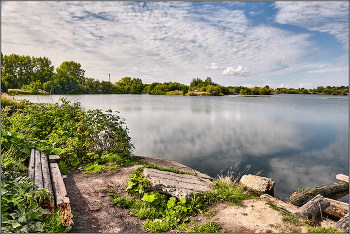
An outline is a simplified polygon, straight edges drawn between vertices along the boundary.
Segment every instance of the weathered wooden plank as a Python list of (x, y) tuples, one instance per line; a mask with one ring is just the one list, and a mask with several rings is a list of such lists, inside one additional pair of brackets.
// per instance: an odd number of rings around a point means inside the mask
[(349, 213), (347, 214), (335, 224), (335, 227), (339, 230), (343, 231), (345, 233), (349, 233)]
[(270, 202), (274, 204), (279, 208), (288, 212), (292, 214), (295, 214), (297, 211), (299, 207), (293, 205), (289, 203), (286, 203), (268, 194), (264, 194), (259, 197), (264, 198), (265, 198), (269, 200)]
[(29, 164), (29, 168), (28, 166), (29, 172), (29, 177), (31, 182), (35, 182), (35, 149), (31, 149), (31, 154)]
[(35, 150), (35, 171), (34, 175), (35, 177), (34, 182), (36, 186), (40, 189), (43, 188), (43, 177), (42, 172), (41, 159), (41, 155), (39, 151), (37, 150)]
[(319, 194), (316, 196), (301, 207), (299, 208), (295, 214), (295, 215), (312, 220), (311, 219), (321, 215), (321, 214), (330, 204), (330, 202), (328, 201), (323, 200), (323, 196), (322, 196)]
[(348, 176), (341, 174), (337, 174), (336, 177), (336, 179), (344, 181), (349, 183), (349, 176)]
[(318, 194), (320, 194), (325, 197), (337, 200), (346, 195), (349, 194), (349, 183), (342, 181), (338, 182), (337, 182), (317, 187), (309, 189), (300, 193), (293, 194), (289, 199), (287, 202), (297, 206), (301, 206), (305, 204), (313, 198)]
[(327, 198), (322, 198), (326, 201), (328, 201), (330, 202), (330, 206), (325, 209), (324, 212), (324, 213), (329, 214), (336, 217), (340, 218), (344, 217), (348, 212), (349, 214), (349, 204), (347, 203), (342, 202)]
[(47, 155), (45, 153), (41, 152), (41, 163), (42, 167), (43, 181), (43, 187), (49, 190), (49, 191), (53, 198), (53, 191), (52, 187), (51, 178), (49, 167)]
[(50, 155), (49, 158), (49, 163), (58, 163), (60, 159), (60, 156), (58, 155)]
[(55, 205), (58, 206), (63, 203), (69, 203), (69, 198), (65, 196), (67, 196), (67, 194), (66, 189), (57, 163), (50, 163), (51, 174), (53, 189), (55, 200)]

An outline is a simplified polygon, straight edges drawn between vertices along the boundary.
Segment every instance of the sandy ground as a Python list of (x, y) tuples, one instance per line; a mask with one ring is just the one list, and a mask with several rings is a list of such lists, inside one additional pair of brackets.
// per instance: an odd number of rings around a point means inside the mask
[[(108, 172), (97, 174), (70, 173), (64, 180), (70, 201), (74, 218), (74, 223), (71, 232), (78, 233), (100, 232), (103, 233), (137, 233), (146, 232), (143, 228), (143, 221), (134, 216), (130, 216), (130, 210), (110, 205), (108, 190), (111, 189), (120, 196), (130, 197), (125, 191), (128, 179), (132, 173), (139, 165), (122, 167), (116, 171)], [(191, 218), (198, 225), (210, 220), (217, 223), (222, 227), (221, 232), (242, 233), (267, 233), (294, 232), (292, 231), (305, 232), (308, 230), (303, 226), (291, 226), (282, 221), (282, 212), (271, 209), (265, 200), (244, 200), (242, 206), (237, 206), (227, 203), (219, 203), (214, 205), (209, 208), (205, 215), (201, 214)], [(188, 227), (193, 226), (188, 223)]]

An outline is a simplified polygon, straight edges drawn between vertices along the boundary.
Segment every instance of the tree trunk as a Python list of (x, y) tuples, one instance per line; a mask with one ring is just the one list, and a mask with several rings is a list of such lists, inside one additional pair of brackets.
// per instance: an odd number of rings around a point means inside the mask
[(317, 187), (309, 189), (303, 192), (294, 194), (289, 198), (288, 202), (299, 207), (305, 204), (313, 198), (318, 194), (320, 194), (325, 197), (337, 200), (346, 195), (349, 194), (349, 183), (342, 181), (338, 182), (337, 182)]

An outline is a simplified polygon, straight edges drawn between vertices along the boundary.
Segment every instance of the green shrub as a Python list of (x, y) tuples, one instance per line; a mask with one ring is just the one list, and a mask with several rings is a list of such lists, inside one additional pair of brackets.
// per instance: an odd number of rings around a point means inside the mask
[[(1, 127), (4, 132), (16, 133), (24, 139), (26, 143), (32, 147), (39, 147), (39, 149), (49, 155), (54, 154), (54, 150), (60, 151), (61, 161), (66, 163), (68, 167), (75, 167), (84, 162), (94, 162), (95, 160), (86, 156), (91, 152), (101, 155), (103, 151), (119, 155), (122, 157), (130, 157), (133, 146), (128, 135), (128, 129), (123, 125), (125, 124), (121, 118), (110, 110), (105, 113), (100, 110), (90, 110), (85, 112), (81, 110), (79, 102), (72, 104), (64, 99), (61, 99), (62, 104), (28, 104), (25, 109), (20, 109), (13, 113), (2, 111), (2, 116)], [(26, 158), (31, 154), (24, 154), (23, 157)]]

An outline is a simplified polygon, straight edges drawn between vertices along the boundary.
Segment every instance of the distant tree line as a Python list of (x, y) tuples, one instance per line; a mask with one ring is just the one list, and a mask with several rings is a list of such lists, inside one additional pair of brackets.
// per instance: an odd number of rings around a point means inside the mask
[[(1, 92), (7, 92), (15, 94), (81, 94), (144, 94), (163, 95), (167, 94), (188, 95), (207, 95), (211, 96), (230, 95), (260, 95), (283, 94), (318, 94), (349, 95), (349, 86), (326, 86), (328, 87), (319, 86), (314, 89), (308, 89), (300, 88), (296, 89), (290, 88), (280, 88), (272, 89), (268, 86), (251, 88), (240, 86), (229, 86), (227, 87), (214, 83), (209, 76), (204, 80), (197, 78), (193, 78), (189, 86), (175, 82), (167, 82), (163, 83), (155, 82), (151, 84), (144, 84), (140, 78), (125, 77), (114, 83), (107, 81), (100, 81), (93, 78), (89, 78), (84, 76), (85, 71), (81, 68), (81, 64), (73, 61), (65, 61), (60, 66), (55, 69), (50, 59), (43, 57), (20, 56), (15, 54), (5, 55), (1, 54)], [(12, 90), (14, 89), (20, 89), (20, 91)]]

